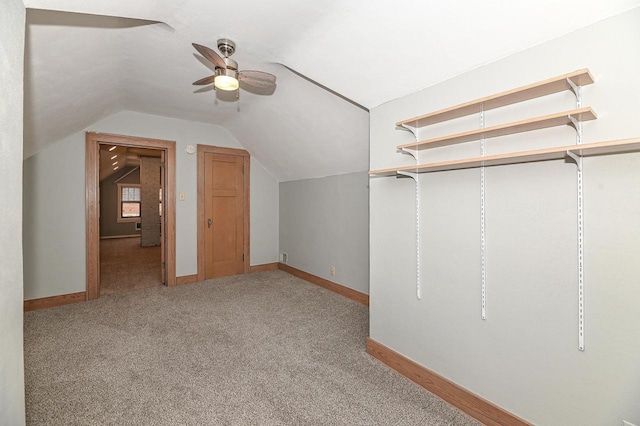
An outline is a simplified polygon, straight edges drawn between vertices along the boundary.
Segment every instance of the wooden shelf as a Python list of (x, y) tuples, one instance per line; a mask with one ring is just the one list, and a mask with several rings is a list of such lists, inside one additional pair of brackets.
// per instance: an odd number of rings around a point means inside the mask
[(595, 81), (587, 68), (576, 71), (532, 84), (493, 95), (427, 114), (419, 116), (396, 123), (396, 126), (408, 126), (418, 128), (480, 112), (485, 111), (567, 90), (571, 90), (571, 86), (567, 80), (569, 79), (577, 86), (583, 86), (591, 84)]
[(552, 127), (572, 124), (570, 116), (579, 121), (586, 121), (596, 119), (596, 113), (589, 107), (577, 109), (519, 121), (471, 131), (400, 145), (396, 148), (403, 150), (409, 148), (420, 150), (445, 146), (462, 143), (512, 134)]
[(369, 175), (384, 176), (394, 176), (399, 172), (426, 173), (473, 168), (523, 163), (565, 159), (569, 151), (581, 157), (585, 157), (620, 153), (635, 152), (640, 151), (640, 138), (627, 139), (558, 147), (536, 150), (511, 153), (434, 163), (370, 171)]

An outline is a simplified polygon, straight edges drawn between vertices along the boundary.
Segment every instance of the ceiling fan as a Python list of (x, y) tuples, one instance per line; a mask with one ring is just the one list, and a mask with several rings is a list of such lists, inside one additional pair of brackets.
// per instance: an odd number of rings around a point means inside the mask
[(221, 39), (217, 41), (217, 46), (222, 55), (222, 57), (213, 50), (205, 46), (194, 43), (192, 43), (193, 47), (209, 61), (215, 65), (215, 74), (211, 76), (203, 78), (193, 83), (193, 85), (207, 85), (213, 83), (215, 88), (227, 91), (233, 91), (239, 89), (239, 82), (259, 89), (271, 91), (275, 90), (276, 84), (276, 76), (265, 72), (249, 70), (243, 71), (239, 71), (237, 62), (229, 58), (235, 51), (235, 43), (227, 39)]

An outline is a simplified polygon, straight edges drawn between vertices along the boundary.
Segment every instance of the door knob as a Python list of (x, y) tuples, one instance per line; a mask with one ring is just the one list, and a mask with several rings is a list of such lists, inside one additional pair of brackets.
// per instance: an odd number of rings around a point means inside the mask
[(212, 219), (210, 217), (207, 222), (209, 228), (211, 228), (212, 223)]

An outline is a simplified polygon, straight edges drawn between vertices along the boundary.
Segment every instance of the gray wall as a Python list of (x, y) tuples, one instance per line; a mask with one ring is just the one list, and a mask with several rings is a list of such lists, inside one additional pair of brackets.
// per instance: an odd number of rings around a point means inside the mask
[(23, 192), (24, 202), (23, 226), (24, 276), (24, 296), (26, 300), (78, 292), (86, 290), (85, 192), (84, 155), (84, 141), (63, 140), (50, 145), (46, 150), (25, 160)]
[[(118, 186), (116, 181), (134, 169), (133, 165), (118, 171), (100, 182), (100, 237), (115, 236), (140, 235), (140, 230), (136, 230), (136, 222), (118, 222)], [(138, 168), (118, 182), (121, 183), (140, 184), (140, 169)]]
[(251, 245), (250, 249), (251, 265), (257, 265), (278, 262), (279, 218), (279, 183), (264, 167), (256, 158), (251, 157), (250, 196), (250, 219)]
[[(280, 251), (288, 254), (288, 265), (364, 293), (369, 295), (368, 256), (369, 249), (368, 232), (368, 174), (363, 172), (315, 179), (292, 181), (280, 183)], [(335, 266), (336, 274), (333, 278), (330, 274), (330, 266)]]
[(0, 3), (0, 90), (2, 97), (0, 104), (0, 199), (0, 245), (2, 246), (0, 260), (0, 337), (1, 341), (0, 360), (0, 424), (11, 425), (20, 425), (25, 423), (23, 346), (23, 320), (22, 303), (23, 297), (22, 230), (22, 160), (23, 138), (23, 68), (25, 24), (25, 8), (21, 0), (8, 0)]
[[(624, 419), (640, 425), (640, 308), (640, 262), (636, 261), (640, 250), (640, 152), (584, 159), (585, 225), (586, 351), (578, 351), (577, 318), (577, 247), (576, 166), (562, 161), (495, 167), (486, 170), (487, 252), (487, 320), (481, 320), (480, 209), (480, 171), (468, 170), (420, 175), (420, 200), (422, 300), (416, 298), (416, 260), (415, 183), (410, 179), (371, 177), (370, 205), (371, 281), (370, 335), (373, 339), (536, 425), (620, 425)], [(415, 140), (410, 133), (395, 129), (394, 122), (586, 67), (595, 75), (596, 83), (583, 89), (583, 106), (592, 106), (599, 115), (598, 121), (584, 123), (584, 143), (640, 136), (640, 79), (640, 8), (475, 70), (435, 86), (374, 108), (371, 112), (371, 170), (415, 163), (411, 157), (397, 153), (395, 146)], [(488, 140), (488, 154), (574, 144), (576, 132), (566, 127)], [(568, 92), (486, 113), (487, 126), (575, 108), (575, 98)], [(434, 149), (421, 154), (421, 162), (479, 156), (479, 143)], [(479, 127), (479, 116), (475, 116), (423, 129), (419, 134), (420, 140)]]
[[(92, 131), (171, 140), (176, 140), (176, 193), (185, 193), (185, 200), (176, 200), (176, 276), (197, 274), (197, 157), (184, 152), (187, 145), (204, 144), (235, 148), (243, 148), (227, 130), (218, 126), (132, 112), (124, 111), (111, 116), (82, 131), (47, 146), (44, 150), (25, 160), (25, 183), (24, 187), (25, 207), (25, 276), (24, 291), (25, 300), (83, 291), (86, 287), (85, 240), (85, 180), (84, 171), (85, 131)], [(265, 193), (256, 195), (251, 187), (251, 265), (278, 261), (277, 220), (277, 207), (272, 200), (278, 198), (277, 182), (253, 157), (251, 163), (251, 182), (264, 181), (262, 185), (254, 186)]]

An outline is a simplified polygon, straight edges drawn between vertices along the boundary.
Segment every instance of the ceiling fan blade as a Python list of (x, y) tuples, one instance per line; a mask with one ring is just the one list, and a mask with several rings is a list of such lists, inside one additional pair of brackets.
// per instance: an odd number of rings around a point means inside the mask
[(214, 83), (215, 77), (215, 75), (207, 77), (206, 77), (199, 80), (191, 84), (196, 85), (206, 85)]
[(193, 47), (208, 60), (216, 66), (221, 68), (226, 69), (226, 65), (223, 60), (216, 52), (209, 48), (192, 42)]
[(238, 80), (243, 81), (249, 82), (249, 80), (254, 81), (261, 81), (270, 83), (275, 84), (276, 80), (276, 76), (265, 72), (249, 70), (244, 71), (239, 72)]
[[(275, 90), (276, 86), (275, 82), (273, 82), (262, 80), (258, 80), (250, 78), (242, 78), (244, 79), (239, 79), (241, 86), (245, 85), (250, 86), (257, 89), (261, 89), (261, 91), (269, 91), (273, 92)], [(246, 86), (243, 87), (246, 88)]]

